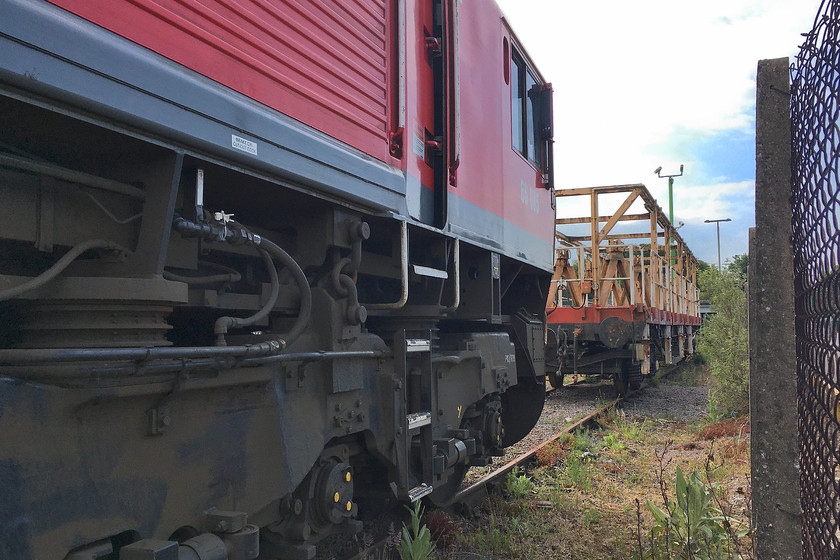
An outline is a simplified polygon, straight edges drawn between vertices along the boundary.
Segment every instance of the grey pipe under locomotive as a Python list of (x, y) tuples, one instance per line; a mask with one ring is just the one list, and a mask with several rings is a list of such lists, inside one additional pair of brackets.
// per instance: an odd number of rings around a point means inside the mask
[[(0, 418), (0, 557), (8, 560), (312, 558), (315, 542), (338, 528), (357, 528), (358, 518), (389, 500), (449, 502), (470, 466), (485, 465), (532, 428), (544, 404), (544, 301), (551, 270), (553, 227), (550, 158), (550, 111), (536, 136), (541, 156), (510, 152), (538, 184), (516, 183), (514, 196), (529, 213), (544, 208), (545, 236), (535, 236), (502, 215), (466, 200), (470, 187), (470, 107), (452, 108), (452, 77), (460, 55), (445, 27), (458, 25), (452, 2), (430, 2), (431, 27), (442, 39), (428, 42), (436, 135), (418, 148), (413, 130), (383, 131), (388, 158), (375, 157), (107, 29), (50, 3), (9, 0), (0, 5)], [(496, 14), (499, 53), (538, 76)], [(414, 37), (410, 10), (403, 1), (387, 3), (395, 37)], [(400, 164), (421, 151), (436, 183), (423, 186)], [(458, 116), (462, 160), (446, 159), (455, 140), (452, 116)], [(410, 93), (389, 90), (389, 106), (404, 108)], [(461, 53), (470, 50), (470, 28), (463, 27)], [(511, 91), (497, 74), (505, 107)], [(503, 180), (480, 189), (504, 189)], [(461, 75), (482, 70), (461, 65)], [(389, 64), (399, 88), (399, 68)]]

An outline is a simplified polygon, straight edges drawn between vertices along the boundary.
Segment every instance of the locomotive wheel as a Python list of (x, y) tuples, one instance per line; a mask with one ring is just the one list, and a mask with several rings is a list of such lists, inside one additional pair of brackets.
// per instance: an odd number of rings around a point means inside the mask
[(313, 524), (318, 530), (323, 530), (334, 524), (340, 523), (345, 519), (356, 513), (356, 507), (353, 501), (353, 492), (354, 488), (352, 468), (347, 464), (339, 462), (336, 458), (332, 460), (323, 466), (318, 473), (313, 502)]
[(520, 378), (518, 384), (511, 387), (501, 395), (502, 409), (502, 421), (504, 425), (503, 447), (507, 447), (519, 441), (526, 436), (539, 420), (545, 401), (545, 376), (543, 376), (538, 383), (531, 378)]

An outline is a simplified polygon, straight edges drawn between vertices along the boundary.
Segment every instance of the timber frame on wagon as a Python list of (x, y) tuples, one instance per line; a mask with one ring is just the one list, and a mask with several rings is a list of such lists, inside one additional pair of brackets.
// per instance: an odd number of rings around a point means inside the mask
[[(612, 376), (617, 392), (622, 394), (639, 387), (643, 378), (654, 374), (660, 362), (671, 365), (694, 353), (694, 336), (700, 324), (699, 299), (696, 282), (697, 261), (673, 225), (643, 184), (556, 190), (557, 199), (589, 197), (589, 212), (586, 216), (556, 218), (555, 266), (546, 307), (548, 327), (547, 371), (551, 385), (560, 386), (566, 373)], [(603, 215), (599, 209), (600, 196), (627, 193), (614, 213)], [(566, 232), (583, 224), (589, 224), (588, 235), (571, 235)], [(572, 206), (558, 201), (558, 208)]]

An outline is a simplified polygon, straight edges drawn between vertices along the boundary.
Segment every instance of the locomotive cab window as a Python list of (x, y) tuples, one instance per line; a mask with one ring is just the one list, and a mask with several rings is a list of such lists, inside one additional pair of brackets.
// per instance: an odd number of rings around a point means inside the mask
[(514, 148), (541, 170), (545, 170), (544, 163), (546, 159), (545, 149), (546, 131), (550, 131), (550, 112), (543, 109), (544, 104), (543, 99), (546, 88), (536, 77), (523, 58), (516, 50), (512, 49), (510, 72), (512, 120), (512, 144)]

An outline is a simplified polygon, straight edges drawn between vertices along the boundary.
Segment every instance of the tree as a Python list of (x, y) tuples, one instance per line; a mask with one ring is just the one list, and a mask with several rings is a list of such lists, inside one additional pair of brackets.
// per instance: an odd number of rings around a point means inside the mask
[(726, 271), (731, 274), (735, 275), (743, 289), (746, 285), (749, 260), (748, 254), (735, 254), (732, 258), (725, 261)]
[(714, 379), (712, 397), (716, 404), (729, 411), (737, 413), (747, 413), (749, 406), (749, 371), (747, 329), (746, 296), (744, 289), (745, 275), (742, 279), (739, 270), (731, 271), (728, 264), (726, 271), (720, 272), (713, 267), (699, 274), (698, 284), (702, 287), (701, 298), (708, 300), (716, 310), (716, 314), (706, 320), (698, 335), (698, 349), (708, 363)]
[(705, 302), (707, 301), (705, 293), (705, 288), (703, 284), (703, 281), (705, 277), (705, 273), (712, 267), (708, 263), (702, 260), (698, 259), (697, 262), (697, 275), (696, 279), (697, 287), (700, 295), (700, 299)]

